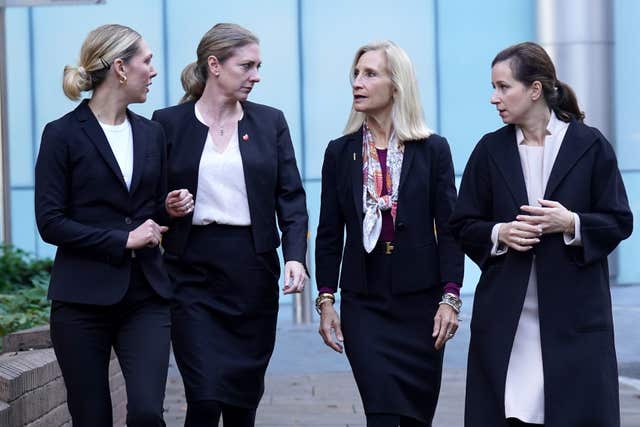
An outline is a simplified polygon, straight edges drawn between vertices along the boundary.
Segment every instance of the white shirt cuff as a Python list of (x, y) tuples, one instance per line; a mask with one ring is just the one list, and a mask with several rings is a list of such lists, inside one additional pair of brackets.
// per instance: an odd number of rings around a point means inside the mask
[(574, 218), (574, 231), (573, 235), (569, 233), (563, 233), (564, 243), (570, 246), (582, 246), (582, 242), (580, 228), (580, 219), (578, 214), (574, 212), (573, 214)]
[(491, 234), (491, 240), (493, 244), (490, 254), (492, 257), (499, 256), (505, 254), (508, 250), (508, 246), (500, 243), (498, 238), (499, 234), (500, 226), (501, 228), (502, 223), (498, 223), (493, 226)]

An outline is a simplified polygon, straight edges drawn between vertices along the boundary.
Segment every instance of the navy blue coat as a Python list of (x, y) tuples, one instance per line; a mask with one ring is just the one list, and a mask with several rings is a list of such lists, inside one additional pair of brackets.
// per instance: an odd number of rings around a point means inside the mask
[[(133, 171), (131, 188), (127, 189), (118, 164), (104, 133), (85, 100), (73, 111), (45, 126), (35, 170), (35, 210), (37, 226), (44, 241), (57, 246), (49, 289), (49, 299), (67, 302), (102, 305), (114, 304), (124, 296), (128, 288), (131, 268), (131, 251), (126, 249), (128, 233), (150, 218), (160, 223), (167, 222), (163, 204), (166, 193), (165, 139), (161, 126), (127, 110), (133, 134)], [(155, 291), (164, 298), (170, 298), (174, 290), (167, 276), (159, 247), (136, 250), (138, 260), (147, 279)]]
[(583, 246), (565, 246), (561, 233), (544, 235), (532, 251), (524, 253), (511, 250), (504, 256), (490, 257), (492, 228), (496, 223), (513, 221), (520, 212), (518, 207), (528, 204), (526, 189), (517, 148), (514, 125), (506, 126), (482, 138), (471, 155), (464, 173), (457, 203), (451, 221), (452, 230), (467, 255), (480, 266), (482, 273), (476, 289), (471, 326), (465, 417), (465, 427), (506, 427), (504, 404), (505, 381), (511, 349), (524, 300), (534, 252), (537, 272), (540, 326), (545, 388), (545, 427), (587, 426), (592, 427), (619, 427), (618, 380), (611, 307), (607, 255), (632, 232), (632, 216), (613, 148), (598, 130), (573, 120), (568, 128), (547, 184), (545, 199), (555, 200), (579, 215)]

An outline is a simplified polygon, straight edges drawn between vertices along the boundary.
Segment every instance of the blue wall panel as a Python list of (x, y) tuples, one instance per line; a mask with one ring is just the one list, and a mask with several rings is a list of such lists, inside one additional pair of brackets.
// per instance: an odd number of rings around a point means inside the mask
[(489, 102), (492, 90), (490, 73), (491, 61), (500, 50), (514, 43), (535, 39), (535, 0), (487, 0), (479, 2), (464, 0), (437, 0), (439, 34), (438, 38), (440, 97), (440, 132), (447, 138), (452, 147), (454, 165), (458, 174), (462, 173), (469, 155), (483, 134), (501, 127), (502, 123), (495, 109)]

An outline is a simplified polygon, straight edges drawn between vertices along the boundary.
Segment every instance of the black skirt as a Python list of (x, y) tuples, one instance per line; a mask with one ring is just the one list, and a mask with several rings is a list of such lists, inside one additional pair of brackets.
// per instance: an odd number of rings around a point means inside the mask
[(172, 308), (172, 340), (175, 357), (184, 382), (187, 401), (214, 400), (238, 407), (256, 408), (264, 392), (264, 375), (274, 348), (279, 295), (278, 282), (280, 267), (276, 251), (260, 254), (255, 253), (250, 227), (239, 227), (214, 224), (192, 227), (187, 246), (182, 257), (165, 254), (170, 277), (176, 284), (176, 293)]
[(341, 311), (345, 350), (353, 372), (367, 414), (384, 413), (410, 417), (430, 424), (435, 411), (440, 388), (443, 352), (435, 350), (435, 339), (431, 337), (433, 330), (433, 321), (442, 293), (439, 287), (416, 293), (397, 295), (391, 293), (393, 273), (391, 259), (393, 255), (387, 255), (375, 248), (366, 258), (368, 294), (364, 294), (345, 291), (341, 293)]

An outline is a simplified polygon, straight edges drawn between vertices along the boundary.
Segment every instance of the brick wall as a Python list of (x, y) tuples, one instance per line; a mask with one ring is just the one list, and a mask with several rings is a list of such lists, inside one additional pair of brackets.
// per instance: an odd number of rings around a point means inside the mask
[[(3, 340), (3, 354), (0, 354), (0, 427), (71, 427), (71, 422), (66, 403), (66, 391), (60, 370), (50, 343), (49, 327), (40, 327), (8, 335)], [(114, 426), (124, 427), (126, 414), (126, 392), (123, 377), (116, 358), (112, 354), (109, 370)]]

